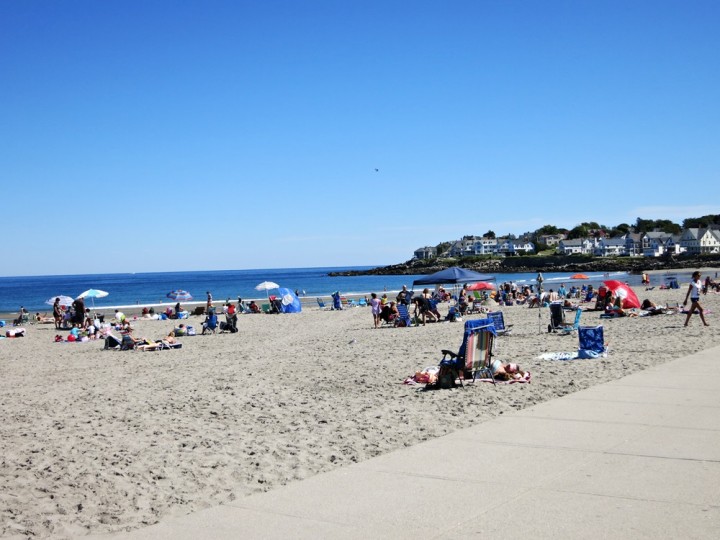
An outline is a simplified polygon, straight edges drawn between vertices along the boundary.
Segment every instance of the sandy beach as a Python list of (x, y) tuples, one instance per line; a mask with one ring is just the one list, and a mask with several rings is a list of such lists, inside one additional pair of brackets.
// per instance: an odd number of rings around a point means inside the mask
[[(458, 350), (464, 323), (438, 323), (422, 327), (373, 329), (369, 307), (326, 312), (307, 304), (302, 313), (290, 315), (240, 315), (237, 333), (181, 338), (183, 349), (157, 352), (105, 351), (102, 342), (54, 343), (54, 325), (29, 325), (27, 338), (0, 340), (0, 359), (3, 424), (0, 430), (0, 507), (3, 537), (72, 537), (138, 528), (172, 516), (224, 503), (470, 426), (508, 411), (521, 409), (711, 347), (720, 343), (720, 295), (711, 293), (701, 298), (710, 326), (704, 327), (696, 315), (684, 329), (685, 315), (667, 315), (600, 320), (598, 311), (583, 313), (582, 325), (603, 324), (611, 352), (607, 358), (564, 362), (537, 359), (541, 353), (577, 350), (578, 337), (548, 334), (549, 311), (516, 306), (502, 308), (514, 333), (497, 339), (496, 357), (531, 371), (532, 383), (494, 386), (483, 383), (451, 390), (422, 391), (422, 386), (402, 385), (402, 381), (423, 367), (437, 365), (443, 348)], [(170, 331), (177, 321), (137, 320), (135, 335), (159, 340)], [(682, 303), (686, 290), (637, 289), (637, 297), (662, 304)], [(192, 316), (189, 323), (199, 329), (202, 319)]]

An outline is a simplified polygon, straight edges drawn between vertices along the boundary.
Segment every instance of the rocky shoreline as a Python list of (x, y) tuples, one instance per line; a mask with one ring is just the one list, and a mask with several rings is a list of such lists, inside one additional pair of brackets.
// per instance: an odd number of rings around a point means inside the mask
[(457, 266), (484, 273), (524, 273), (541, 271), (546, 272), (621, 272), (640, 273), (645, 271), (693, 269), (704, 267), (720, 267), (720, 255), (707, 256), (683, 257), (669, 259), (634, 257), (602, 258), (567, 256), (512, 257), (497, 259), (474, 260), (470, 258), (464, 259), (437, 259), (421, 260), (415, 259), (402, 263), (360, 271), (339, 271), (328, 273), (329, 276), (379, 275), (401, 275), (430, 274), (452, 266)]

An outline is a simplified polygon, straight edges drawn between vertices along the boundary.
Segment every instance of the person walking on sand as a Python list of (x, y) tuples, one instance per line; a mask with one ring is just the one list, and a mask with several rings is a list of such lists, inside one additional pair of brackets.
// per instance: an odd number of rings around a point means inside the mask
[(701, 273), (698, 271), (693, 272), (691, 281), (683, 305), (684, 307), (686, 305), (689, 297), (691, 301), (691, 305), (688, 311), (684, 326), (687, 327), (691, 317), (696, 308), (698, 310), (700, 317), (704, 325), (709, 326), (705, 319), (703, 309), (699, 302), (700, 292), (702, 288)]
[(210, 291), (206, 291), (207, 297), (206, 312), (209, 312), (212, 308), (213, 307), (212, 304), (213, 300), (212, 299), (212, 295)]
[(374, 328), (378, 328), (380, 325), (380, 316), (382, 309), (381, 300), (378, 298), (376, 293), (372, 293), (371, 296), (370, 304), (373, 317), (374, 324)]

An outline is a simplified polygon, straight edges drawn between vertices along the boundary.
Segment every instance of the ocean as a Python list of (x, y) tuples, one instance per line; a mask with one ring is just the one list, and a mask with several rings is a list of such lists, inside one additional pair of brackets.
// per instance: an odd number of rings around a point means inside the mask
[[(166, 296), (171, 290), (182, 289), (190, 292), (196, 302), (205, 302), (207, 291), (211, 291), (214, 300), (261, 299), (267, 293), (255, 290), (255, 286), (264, 281), (271, 281), (289, 289), (299, 291), (308, 297), (327, 297), (335, 291), (351, 295), (399, 291), (405, 283), (411, 289), (413, 280), (422, 276), (414, 275), (329, 277), (328, 272), (348, 270), (365, 270), (373, 267), (319, 267), (315, 268), (264, 269), (242, 270), (174, 272), (48, 276), (0, 277), (0, 313), (16, 313), (22, 305), (31, 313), (48, 311), (52, 308), (46, 301), (59, 295), (75, 297), (87, 289), (99, 289), (110, 293), (107, 297), (94, 299), (95, 307), (107, 309), (142, 305), (175, 304)], [(569, 280), (571, 273), (544, 273), (546, 289), (565, 281), (568, 288), (572, 283), (600, 285), (603, 279), (618, 279), (634, 285), (640, 285), (640, 276), (622, 272), (606, 274), (588, 274), (589, 280), (575, 281)], [(496, 274), (496, 282), (514, 281), (519, 284), (535, 282), (536, 273)], [(89, 299), (85, 303), (91, 307), (94, 301)], [(655, 284), (660, 285), (662, 281), (659, 275)]]

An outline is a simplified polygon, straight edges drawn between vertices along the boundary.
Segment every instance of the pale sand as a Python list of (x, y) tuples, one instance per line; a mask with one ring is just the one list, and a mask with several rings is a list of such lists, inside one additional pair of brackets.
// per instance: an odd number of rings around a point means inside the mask
[[(425, 327), (372, 329), (370, 308), (354, 308), (340, 312), (322, 311), (307, 305), (303, 313), (294, 315), (240, 315), (240, 333), (182, 338), (182, 350), (143, 353), (103, 351), (101, 342), (55, 344), (53, 325), (30, 326), (27, 339), (0, 340), (2, 423), (0, 430), (0, 534), (62, 537), (138, 528), (169, 516), (215, 505), (461, 429), (507, 411), (520, 409), (716, 345), (720, 337), (720, 295), (708, 294), (701, 302), (712, 311), (704, 328), (697, 316), (683, 329), (684, 315), (603, 320), (612, 353), (606, 359), (559, 362), (535, 360), (539, 353), (576, 350), (578, 338), (546, 333), (549, 311), (516, 306), (504, 308), (507, 323), (515, 325), (513, 335), (498, 338), (497, 357), (531, 370), (533, 383), (497, 386), (481, 383), (469, 388), (426, 392), (400, 382), (425, 366), (437, 365), (442, 347), (457, 350), (462, 337), (463, 323), (429, 324)], [(174, 321), (138, 321), (136, 335), (160, 339), (174, 326)], [(657, 303), (682, 302), (686, 290), (637, 290), (641, 300), (648, 297)], [(583, 313), (583, 324), (599, 324), (599, 313)], [(189, 322), (199, 328), (201, 319), (194, 316)]]

